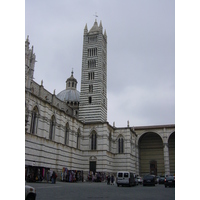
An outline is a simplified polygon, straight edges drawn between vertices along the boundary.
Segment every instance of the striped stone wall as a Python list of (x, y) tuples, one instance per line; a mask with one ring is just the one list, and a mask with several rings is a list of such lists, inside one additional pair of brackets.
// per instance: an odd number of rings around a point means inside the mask
[[(88, 123), (89, 122), (107, 122), (107, 38), (102, 34), (102, 30), (100, 27), (97, 32), (91, 33), (85, 29), (84, 35), (83, 48), (82, 66), (81, 85), (80, 101), (79, 112), (79, 119), (84, 122)], [(96, 66), (91, 67), (88, 63), (92, 60), (96, 60)], [(93, 90), (89, 90), (89, 85), (93, 85)], [(90, 40), (91, 37), (97, 39), (93, 40)], [(88, 53), (91, 51), (93, 52), (94, 49), (94, 53)]]

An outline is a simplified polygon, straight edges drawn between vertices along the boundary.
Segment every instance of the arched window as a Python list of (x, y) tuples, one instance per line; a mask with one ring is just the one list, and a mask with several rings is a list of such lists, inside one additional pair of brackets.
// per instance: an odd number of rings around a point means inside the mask
[(121, 136), (118, 140), (118, 152), (119, 154), (124, 152), (124, 148), (123, 150), (124, 146), (124, 142), (122, 137)]
[(32, 112), (31, 117), (31, 122), (30, 133), (32, 134), (36, 134), (37, 133), (37, 129), (38, 117), (38, 110), (37, 106), (35, 106)]
[(81, 148), (80, 147), (80, 129), (78, 129), (77, 134), (77, 149)]
[(65, 135), (64, 140), (64, 144), (67, 145), (69, 136), (69, 124), (67, 122), (65, 129)]
[(55, 118), (54, 114), (51, 118), (50, 122), (50, 126), (49, 139), (52, 140), (53, 140), (54, 136), (55, 128)]
[(109, 134), (109, 151), (111, 151), (111, 139), (112, 141), (111, 135), (111, 131)]
[(95, 131), (91, 134), (91, 150), (96, 150), (97, 146), (97, 135)]

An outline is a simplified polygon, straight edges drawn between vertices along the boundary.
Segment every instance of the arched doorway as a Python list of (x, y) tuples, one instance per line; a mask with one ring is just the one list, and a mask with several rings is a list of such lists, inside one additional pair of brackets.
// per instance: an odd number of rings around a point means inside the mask
[(171, 175), (175, 175), (175, 132), (173, 132), (170, 136), (168, 141), (169, 155), (170, 173)]
[(89, 160), (89, 171), (93, 173), (94, 175), (96, 172), (97, 158), (95, 156), (91, 156)]
[(140, 175), (142, 176), (146, 174), (163, 175), (165, 174), (164, 162), (163, 143), (161, 137), (157, 134), (153, 132), (148, 132), (144, 134), (143, 134), (139, 140), (139, 161)]

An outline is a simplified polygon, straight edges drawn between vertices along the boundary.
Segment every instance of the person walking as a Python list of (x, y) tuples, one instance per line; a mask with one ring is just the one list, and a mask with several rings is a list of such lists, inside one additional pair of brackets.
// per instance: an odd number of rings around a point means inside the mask
[(56, 183), (57, 175), (55, 172), (54, 183), (55, 184)]
[(47, 174), (47, 182), (48, 184), (49, 180), (50, 173), (48, 169)]
[(108, 175), (107, 180), (107, 184), (110, 185), (110, 175)]
[(114, 181), (114, 176), (112, 174), (111, 179), (111, 185), (115, 184), (113, 183)]
[(55, 171), (53, 171), (52, 176), (52, 184), (56, 183), (55, 182)]

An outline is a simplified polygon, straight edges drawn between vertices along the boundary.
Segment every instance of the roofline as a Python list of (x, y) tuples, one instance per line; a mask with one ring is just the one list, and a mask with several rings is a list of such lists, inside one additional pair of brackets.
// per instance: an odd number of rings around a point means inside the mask
[(175, 128), (175, 124), (167, 124), (163, 125), (157, 125), (143, 126), (135, 126), (134, 128), (135, 130), (148, 129), (163, 128)]

